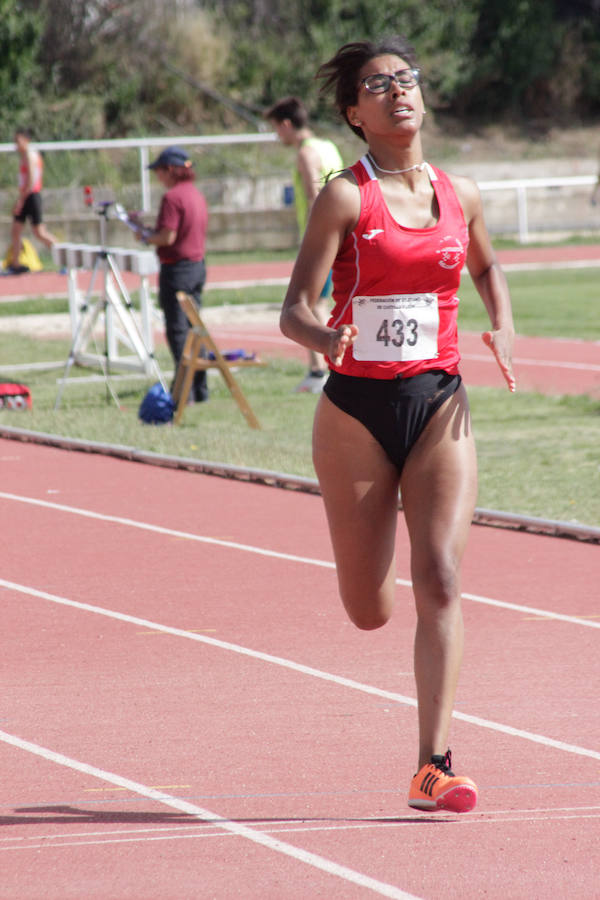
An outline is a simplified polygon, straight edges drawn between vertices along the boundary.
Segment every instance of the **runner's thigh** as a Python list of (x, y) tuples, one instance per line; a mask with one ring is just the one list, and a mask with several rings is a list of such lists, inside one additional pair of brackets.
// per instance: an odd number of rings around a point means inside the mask
[(398, 471), (379, 444), (361, 423), (335, 406), (326, 395), (321, 395), (316, 412), (313, 435), (313, 458), (327, 514), (338, 575), (341, 596), (349, 616), (361, 628), (377, 628), (387, 620), (392, 611), (395, 587), (395, 540), (398, 511)]
[(466, 391), (462, 384), (457, 391), (433, 416), (408, 456), (401, 478), (402, 503), (411, 541), (412, 571), (413, 581), (435, 576), (450, 578), (455, 577), (465, 548), (476, 500), (477, 484), (477, 462)]

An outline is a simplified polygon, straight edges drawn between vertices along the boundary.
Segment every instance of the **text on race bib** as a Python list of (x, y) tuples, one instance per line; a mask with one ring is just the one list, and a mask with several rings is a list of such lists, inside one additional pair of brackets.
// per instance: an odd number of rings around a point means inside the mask
[(377, 296), (357, 296), (353, 298), (353, 321), (358, 327), (359, 333), (353, 347), (353, 357), (360, 361), (412, 361), (438, 358), (438, 339), (439, 317), (437, 293)]

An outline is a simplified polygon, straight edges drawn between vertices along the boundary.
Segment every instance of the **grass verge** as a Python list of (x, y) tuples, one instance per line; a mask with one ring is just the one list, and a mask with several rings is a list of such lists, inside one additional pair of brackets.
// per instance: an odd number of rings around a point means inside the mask
[[(310, 446), (315, 397), (292, 393), (303, 372), (302, 364), (272, 358), (267, 369), (243, 370), (238, 377), (262, 426), (261, 432), (250, 430), (219, 376), (211, 378), (211, 402), (187, 410), (181, 427), (152, 427), (140, 425), (136, 413), (148, 383), (141, 380), (116, 383), (121, 409), (107, 396), (104, 384), (77, 383), (77, 376), (91, 373), (73, 369), (58, 411), (53, 411), (61, 369), (30, 370), (18, 376), (0, 368), (1, 380), (26, 380), (35, 398), (32, 412), (0, 412), (0, 423), (94, 441), (126, 445), (155, 452), (313, 477)], [(513, 396), (504, 389), (469, 388), (479, 457), (480, 485), (478, 505), (514, 513), (571, 521), (600, 528), (600, 466), (597, 448), (600, 404), (589, 397), (551, 396), (520, 392)], [(519, 334), (600, 341), (598, 306), (597, 269), (511, 272), (508, 277)], [(39, 340), (12, 333), (0, 335), (0, 359), (5, 365), (67, 360), (69, 341)], [(262, 287), (234, 291), (214, 290), (205, 292), (205, 304), (281, 303), (283, 287)], [(461, 289), (460, 328), (479, 332), (488, 326), (484, 307), (467, 277)], [(67, 301), (39, 299), (0, 305), (0, 316), (67, 311)], [(171, 365), (165, 348), (159, 351), (159, 362), (164, 371)]]
[[(512, 298), (517, 332), (522, 335), (595, 340), (600, 340), (599, 277), (597, 269), (586, 268), (581, 269), (510, 272), (507, 276)], [(233, 290), (212, 288), (204, 291), (203, 302), (205, 306), (236, 305), (259, 303), (281, 304), (285, 291), (284, 286), (257, 286)], [(461, 285), (459, 326), (464, 330), (480, 331), (490, 326), (481, 300), (468, 277), (464, 277)], [(0, 303), (0, 317), (9, 317), (17, 315), (63, 313), (68, 311), (67, 299), (38, 297), (9, 303)], [(136, 302), (134, 293), (131, 298)]]
[[(249, 428), (219, 375), (210, 376), (211, 396), (209, 403), (188, 407), (181, 426), (144, 426), (137, 419), (137, 410), (148, 385), (144, 380), (115, 381), (120, 409), (107, 394), (105, 384), (78, 380), (80, 375), (89, 376), (89, 370), (72, 369), (58, 410), (53, 410), (62, 369), (32, 370), (22, 377), (0, 372), (0, 378), (27, 382), (34, 397), (34, 410), (22, 412), (0, 411), (0, 424), (99, 442), (118, 444), (163, 454), (194, 458), (315, 478), (311, 457), (311, 431), (316, 397), (292, 393), (304, 370), (301, 362), (271, 358), (266, 368), (241, 370), (237, 377), (262, 426), (260, 432)], [(478, 450), (480, 481), (478, 505), (519, 514), (556, 519), (600, 527), (600, 468), (597, 451), (600, 404), (586, 396), (546, 396), (530, 393), (511, 395), (503, 389), (473, 388), (469, 388)], [(12, 334), (0, 336), (0, 357), (7, 362), (20, 360), (65, 362), (69, 348), (68, 341), (40, 341)], [(166, 370), (170, 363), (164, 350), (159, 351), (159, 364)]]

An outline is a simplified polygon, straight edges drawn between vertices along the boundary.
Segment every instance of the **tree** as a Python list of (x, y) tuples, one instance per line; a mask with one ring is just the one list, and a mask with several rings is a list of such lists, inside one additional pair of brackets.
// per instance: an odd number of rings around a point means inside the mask
[[(200, 130), (204, 119), (218, 119), (209, 90), (203, 91), (200, 86), (210, 87), (213, 79), (217, 80), (229, 54), (227, 37), (208, 21), (208, 16), (191, 0), (86, 0), (23, 0), (24, 4), (39, 10), (45, 24), (38, 53), (44, 82), (45, 134), (59, 138), (99, 137), (162, 131)], [(42, 119), (44, 110), (39, 103), (38, 114)]]
[(36, 58), (42, 27), (42, 18), (33, 11), (26, 10), (18, 0), (0, 0), (0, 95), (4, 100), (0, 113), (0, 121), (3, 131), (12, 131), (22, 117), (26, 121), (22, 124), (27, 124), (27, 111), (33, 95), (35, 79), (38, 72)]
[[(289, 0), (285, 5), (275, 0), (199, 0), (200, 5), (227, 19), (237, 37), (235, 66), (231, 67), (230, 89), (248, 102), (264, 106), (283, 93), (297, 93), (316, 106), (315, 71), (342, 43), (399, 31), (408, 36), (417, 49), (425, 77), (428, 105), (460, 117), (475, 117), (482, 121), (504, 117), (542, 119), (594, 113), (600, 108), (600, 0), (392, 0), (382, 5), (362, 0)], [(568, 78), (557, 79), (558, 71), (570, 73)]]
[(473, 116), (481, 121), (551, 119), (599, 114), (600, 108), (600, 0), (389, 0), (384, 4), (361, 0), (183, 0), (0, 0), (0, 86), (5, 101), (0, 120), (8, 128), (24, 115), (40, 137), (52, 139), (186, 131), (234, 130), (259, 125), (262, 110), (283, 94), (298, 93), (317, 117), (333, 117), (330, 101), (319, 98), (315, 71), (345, 42), (402, 32), (415, 45), (424, 74), (424, 89), (429, 107), (462, 120)]

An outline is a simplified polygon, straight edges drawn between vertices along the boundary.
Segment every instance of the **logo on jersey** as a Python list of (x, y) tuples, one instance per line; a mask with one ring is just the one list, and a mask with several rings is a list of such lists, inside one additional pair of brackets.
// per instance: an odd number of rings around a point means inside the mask
[(464, 255), (464, 247), (458, 237), (451, 235), (447, 235), (440, 240), (441, 248), (435, 252), (440, 256), (438, 261), (439, 265), (446, 269), (452, 269), (463, 263)]
[(375, 238), (378, 234), (383, 233), (383, 229), (373, 228), (368, 232), (363, 234), (362, 236), (364, 239), (369, 241)]

